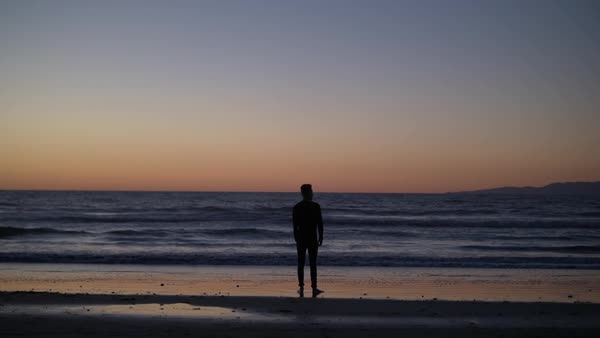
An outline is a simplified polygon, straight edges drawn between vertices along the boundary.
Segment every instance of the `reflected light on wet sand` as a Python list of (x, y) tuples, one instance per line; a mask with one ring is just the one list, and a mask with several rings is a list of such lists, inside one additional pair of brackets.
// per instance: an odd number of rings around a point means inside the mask
[(56, 315), (60, 314), (102, 316), (122, 316), (145, 317), (167, 317), (190, 318), (217, 320), (228, 320), (241, 319), (253, 321), (269, 320), (273, 320), (275, 316), (251, 312), (245, 309), (240, 309), (215, 306), (200, 306), (184, 303), (160, 304), (156, 303), (140, 304), (135, 304), (105, 304), (83, 305), (67, 305), (53, 304), (48, 306), (26, 305), (11, 306), (9, 305), (4, 307), (1, 312), (26, 315), (27, 314), (49, 314)]

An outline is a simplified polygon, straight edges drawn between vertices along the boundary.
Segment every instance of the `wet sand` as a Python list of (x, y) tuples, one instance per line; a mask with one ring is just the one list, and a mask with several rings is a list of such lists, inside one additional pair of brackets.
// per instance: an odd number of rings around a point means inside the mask
[(86, 336), (97, 337), (120, 336), (164, 336), (173, 337), (196, 336), (251, 337), (297, 337), (309, 335), (320, 337), (410, 336), (415, 337), (479, 337), (483, 336), (502, 337), (507, 336), (530, 337), (534, 336), (553, 337), (594, 337), (600, 333), (600, 304), (588, 303), (532, 303), (465, 301), (409, 301), (370, 299), (335, 299), (271, 297), (209, 296), (68, 294), (35, 292), (0, 292), (0, 323), (4, 337), (24, 336), (28, 337), (49, 335), (67, 337)]
[(592, 270), (532, 270), (385, 268), (347, 268), (325, 267), (321, 269), (320, 287), (327, 291), (317, 299), (297, 297), (293, 267), (202, 267), (102, 265), (0, 264), (0, 325), (3, 337), (61, 336), (124, 337), (151, 336), (177, 337), (190, 336), (229, 337), (382, 337), (595, 337), (600, 335), (600, 273)]
[[(353, 298), (415, 300), (457, 300), (543, 302), (600, 302), (600, 271), (590, 270), (546, 270), (428, 268), (319, 267), (319, 287), (326, 291), (320, 298)], [(294, 267), (278, 266), (162, 266), (79, 264), (28, 264), (0, 263), (0, 291), (32, 291), (74, 293), (117, 294), (208, 295), (296, 297), (297, 284)], [(309, 278), (307, 268), (305, 279)]]

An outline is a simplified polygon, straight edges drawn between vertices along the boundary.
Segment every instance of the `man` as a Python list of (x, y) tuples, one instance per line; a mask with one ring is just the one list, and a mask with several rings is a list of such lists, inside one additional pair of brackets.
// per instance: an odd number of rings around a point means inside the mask
[(293, 211), (293, 220), (294, 236), (297, 248), (298, 258), (298, 264), (297, 269), (299, 285), (298, 292), (302, 298), (304, 295), (304, 269), (306, 254), (308, 250), (309, 257), (311, 281), (312, 292), (314, 297), (323, 292), (317, 288), (317, 259), (318, 247), (322, 245), (323, 239), (323, 224), (320, 205), (312, 201), (313, 197), (312, 185), (308, 184), (302, 184), (301, 189), (303, 200), (295, 205)]

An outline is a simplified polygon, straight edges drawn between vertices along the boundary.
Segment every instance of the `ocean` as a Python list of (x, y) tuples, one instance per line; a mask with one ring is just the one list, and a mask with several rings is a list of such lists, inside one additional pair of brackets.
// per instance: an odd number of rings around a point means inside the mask
[[(298, 193), (137, 192), (0, 191), (0, 262), (77, 263), (180, 265), (296, 265), (296, 255), (292, 232), (291, 215), (293, 205), (301, 199)], [(325, 226), (324, 244), (319, 250), (319, 264), (325, 266), (423, 267), (582, 269), (600, 269), (600, 196), (584, 195), (428, 194), (371, 194), (315, 193), (315, 201), (321, 204)]]

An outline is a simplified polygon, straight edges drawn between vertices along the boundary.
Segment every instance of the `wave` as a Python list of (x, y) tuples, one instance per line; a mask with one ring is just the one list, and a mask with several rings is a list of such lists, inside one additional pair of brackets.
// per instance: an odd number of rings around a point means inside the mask
[(343, 236), (352, 235), (360, 237), (367, 236), (373, 236), (396, 237), (414, 237), (419, 236), (415, 233), (405, 231), (401, 231), (395, 230), (391, 231), (388, 229), (381, 229), (379, 230), (375, 229), (353, 228), (344, 228), (342, 229), (334, 229), (330, 232), (338, 236), (340, 235)]
[(49, 212), (23, 213), (3, 216), (3, 221), (20, 222), (28, 222), (32, 223), (41, 222), (55, 222), (63, 224), (104, 224), (133, 223), (137, 224), (144, 223), (152, 224), (161, 223), (187, 223), (202, 222), (245, 221), (254, 221), (269, 220), (275, 218), (280, 222), (284, 222), (291, 218), (291, 213), (288, 218), (286, 215), (276, 215), (253, 212), (249, 210), (243, 211), (236, 211), (224, 209), (216, 212), (210, 208), (203, 211), (187, 212), (157, 212), (153, 211), (137, 212), (109, 212), (101, 211), (77, 213), (67, 212), (61, 215), (54, 212)]
[(209, 229), (201, 230), (200, 233), (211, 235), (222, 236), (240, 236), (248, 238), (257, 236), (264, 237), (279, 237), (284, 236), (289, 237), (292, 231), (284, 231), (268, 229), (248, 228), (229, 228), (227, 229)]
[(412, 209), (404, 208), (402, 209), (376, 208), (324, 208), (327, 212), (336, 216), (355, 217), (360, 217), (376, 215), (378, 216), (389, 217), (434, 216), (483, 216), (498, 215), (502, 213), (497, 209), (491, 208), (481, 208), (441, 209), (431, 209), (431, 205), (426, 208), (420, 209)]
[(531, 247), (513, 246), (502, 246), (469, 245), (465, 246), (461, 246), (460, 248), (468, 250), (487, 251), (499, 251), (522, 252), (545, 252), (568, 253), (579, 253), (583, 254), (590, 253), (600, 253), (600, 246), (584, 245), (558, 246), (535, 246)]
[[(260, 248), (260, 249), (273, 248), (290, 250), (294, 250), (295, 246), (290, 242), (281, 241), (269, 242), (264, 241), (259, 243), (245, 241), (231, 242), (233, 241), (223, 242), (206, 239), (196, 239), (174, 238), (169, 238), (161, 241), (160, 245), (167, 246), (175, 246), (178, 248), (186, 248), (196, 250), (196, 251), (208, 248), (221, 248), (225, 250), (230, 250), (233, 248)], [(130, 247), (137, 246), (147, 249), (151, 245), (156, 246), (156, 244), (149, 243), (144, 243), (145, 238), (134, 237), (132, 238), (126, 238), (116, 239), (110, 242), (111, 245), (126, 245)], [(104, 245), (104, 242), (97, 242), (98, 245)]]
[(0, 227), (0, 238), (19, 236), (23, 235), (42, 234), (86, 234), (86, 232), (82, 231), (64, 230), (52, 228), (43, 227), (31, 228), (9, 227)]
[(447, 217), (425, 216), (389, 216), (374, 215), (367, 217), (349, 217), (343, 216), (325, 217), (325, 223), (330, 225), (337, 226), (357, 225), (366, 226), (389, 227), (453, 227), (484, 228), (538, 228), (542, 229), (547, 228), (567, 227), (575, 229), (581, 229), (600, 228), (600, 220), (592, 219), (569, 217), (541, 217), (537, 218), (529, 217), (481, 217), (465, 216)]
[[(519, 228), (542, 229), (551, 228), (600, 229), (600, 219), (568, 217), (555, 218), (479, 217), (468, 216), (452, 217), (426, 216), (385, 216), (381, 215), (361, 216), (353, 215), (339, 216), (324, 214), (324, 222), (326, 226), (337, 227), (355, 226), (384, 227), (398, 227), (402, 228), (411, 227), (454, 227), (477, 228)], [(130, 224), (134, 225), (153, 224), (187, 224), (210, 223), (237, 222), (263, 224), (275, 224), (282, 225), (291, 223), (291, 215), (278, 215), (247, 212), (248, 213), (235, 213), (230, 212), (214, 214), (203, 213), (191, 214), (134, 214), (129, 216), (125, 214), (107, 215), (66, 215), (62, 216), (46, 215), (3, 216), (3, 221), (34, 224), (46, 223), (69, 224)]]
[[(205, 253), (193, 254), (189, 253), (113, 254), (71, 253), (49, 253), (9, 252), (0, 254), (0, 262), (7, 262), (66, 263), (131, 264), (154, 265), (231, 265), (292, 266), (296, 265), (296, 255), (283, 253), (274, 254), (270, 253), (252, 254), (209, 254)], [(357, 255), (347, 254), (341, 255), (325, 254), (319, 257), (319, 264), (323, 266), (369, 266), (392, 267), (449, 267), (492, 268), (541, 268), (564, 269), (600, 269), (600, 258), (578, 257), (510, 257), (485, 256), (473, 257), (419, 257), (384, 255)]]
[(131, 230), (132, 229), (115, 230), (98, 233), (102, 235), (113, 235), (117, 237), (157, 237), (162, 238), (171, 236), (172, 237), (176, 237), (187, 238), (202, 235), (217, 236), (225, 238), (230, 237), (242, 237), (246, 238), (263, 237), (274, 238), (272, 237), (290, 236), (291, 230), (289, 231), (276, 230), (260, 228), (236, 228), (214, 229), (207, 229), (198, 228), (194, 229), (168, 230), (151, 229)]
[(212, 219), (205, 217), (201, 217), (200, 215), (188, 216), (166, 215), (149, 215), (145, 217), (132, 216), (130, 217), (123, 215), (117, 217), (113, 216), (67, 216), (46, 216), (42, 215), (35, 217), (9, 218), (5, 220), (16, 221), (32, 221), (55, 222), (59, 222), (63, 224), (68, 223), (176, 223), (200, 221), (207, 221)]
[(578, 216), (589, 217), (600, 217), (600, 211), (587, 211), (585, 212), (581, 212), (577, 213)]
[[(552, 214), (536, 215), (513, 213), (504, 213), (491, 208), (432, 210), (430, 206), (424, 210), (393, 210), (369, 207), (356, 208), (338, 207), (324, 209), (325, 223), (334, 226), (368, 225), (384, 227), (388, 226), (443, 227), (473, 227), (514, 228), (518, 227), (541, 228), (570, 227), (575, 228), (600, 228), (600, 213), (593, 211), (575, 212), (569, 216)], [(279, 224), (289, 223), (291, 219), (291, 206), (220, 206), (216, 205), (200, 206), (155, 206), (147, 208), (143, 205), (134, 207), (96, 208), (89, 207), (70, 209), (41, 210), (3, 214), (3, 220), (10, 222), (26, 222), (30, 224), (48, 223), (73, 224), (120, 224), (124, 223), (141, 224), (166, 224), (212, 222), (257, 222)]]
[(156, 237), (164, 237), (170, 235), (169, 231), (166, 231), (153, 229), (135, 230), (126, 229), (122, 230), (113, 230), (99, 233), (105, 235), (129, 236)]
[(589, 235), (573, 235), (545, 236), (533, 235), (529, 236), (525, 235), (491, 235), (487, 236), (483, 235), (478, 236), (483, 239), (484, 238), (496, 240), (521, 241), (530, 241), (534, 240), (551, 241), (573, 241), (579, 238), (584, 239), (597, 236)]

